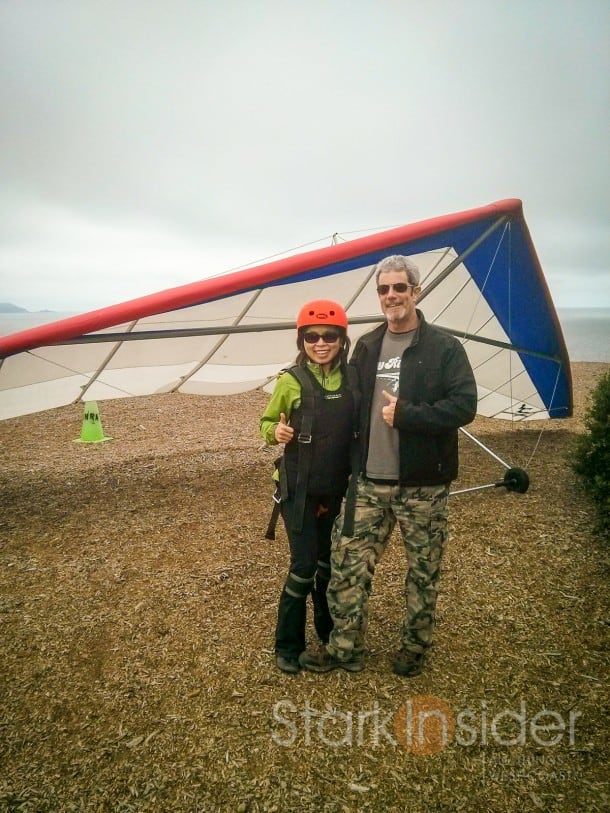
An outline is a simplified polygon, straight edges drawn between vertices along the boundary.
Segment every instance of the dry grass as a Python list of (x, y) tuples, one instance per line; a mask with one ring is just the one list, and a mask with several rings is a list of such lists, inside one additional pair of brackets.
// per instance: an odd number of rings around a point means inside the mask
[[(68, 407), (0, 423), (2, 471), (0, 475), (0, 625), (3, 656), (0, 666), (0, 811), (338, 811), (603, 811), (610, 807), (604, 779), (607, 762), (608, 547), (591, 534), (592, 512), (565, 459), (581, 423), (586, 394), (606, 364), (574, 364), (576, 418), (547, 425), (529, 470), (533, 482), (527, 495), (506, 494), (503, 489), (451, 498), (451, 543), (445, 562), (436, 641), (424, 674), (410, 681), (393, 676), (390, 665), (401, 619), (402, 549), (395, 537), (378, 569), (371, 605), (368, 666), (364, 673), (286, 676), (275, 670), (272, 653), (275, 612), (288, 561), (284, 532), (272, 543), (263, 539), (270, 508), (271, 453), (260, 448), (256, 425), (267, 396), (260, 393), (221, 399), (170, 395), (100, 404), (104, 428), (113, 442), (77, 445), (83, 406)], [(459, 728), (447, 746), (428, 756), (408, 748), (392, 727), (406, 701), (423, 695), (442, 699)], [(477, 419), (474, 432), (514, 465), (526, 465), (538, 439), (539, 426), (513, 428)], [(500, 479), (500, 466), (465, 440), (460, 487)], [(531, 719), (546, 710), (537, 721), (557, 726), (532, 735)], [(574, 716), (573, 736), (557, 727)], [(525, 712), (526, 724), (505, 714)]]

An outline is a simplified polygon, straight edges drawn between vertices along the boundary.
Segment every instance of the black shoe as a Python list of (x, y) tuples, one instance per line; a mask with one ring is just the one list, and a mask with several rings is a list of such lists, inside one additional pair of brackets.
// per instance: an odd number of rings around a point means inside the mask
[(418, 653), (402, 648), (399, 652), (393, 664), (393, 672), (398, 675), (412, 677), (418, 675), (422, 672), (424, 664), (424, 652)]
[(354, 657), (346, 661), (339, 660), (333, 656), (326, 650), (322, 650), (319, 654), (304, 652), (299, 656), (299, 664), (304, 668), (310, 671), (319, 672), (327, 672), (339, 668), (352, 672), (361, 672), (364, 668), (364, 659), (359, 655)]
[(295, 674), (299, 673), (301, 668), (298, 659), (295, 657), (291, 657), (278, 654), (276, 656), (276, 665), (281, 671), (290, 674)]

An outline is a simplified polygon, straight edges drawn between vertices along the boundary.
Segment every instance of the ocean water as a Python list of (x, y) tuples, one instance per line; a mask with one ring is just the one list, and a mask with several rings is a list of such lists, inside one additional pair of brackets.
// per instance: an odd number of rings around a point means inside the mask
[[(558, 308), (557, 311), (571, 361), (585, 361), (610, 362), (610, 307), (608, 308)], [(0, 335), (6, 335), (39, 325), (75, 315), (75, 312), (41, 312), (39, 313), (0, 313)]]
[(597, 361), (610, 362), (610, 308), (558, 308), (557, 312), (571, 361)]

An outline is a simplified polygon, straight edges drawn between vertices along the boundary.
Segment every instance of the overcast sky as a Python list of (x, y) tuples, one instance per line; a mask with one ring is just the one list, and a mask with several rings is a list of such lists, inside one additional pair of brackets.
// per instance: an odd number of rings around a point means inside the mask
[(608, 151), (610, 127), (610, 4), (605, 0), (299, 0), (0, 0), (0, 299), (30, 309), (89, 310), (206, 277), (321, 238), (328, 245), (330, 235), (395, 226), (512, 197), (523, 199), (525, 215), (556, 306), (610, 306), (610, 185)]

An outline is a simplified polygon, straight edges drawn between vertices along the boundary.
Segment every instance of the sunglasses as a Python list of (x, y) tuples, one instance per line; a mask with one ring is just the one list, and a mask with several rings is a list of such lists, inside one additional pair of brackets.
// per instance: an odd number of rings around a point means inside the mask
[(303, 336), (305, 342), (309, 344), (314, 344), (321, 340), (329, 344), (335, 343), (339, 338), (339, 333), (331, 331), (324, 333), (320, 333), (313, 331), (307, 331)]
[(379, 295), (384, 295), (388, 294), (391, 288), (398, 293), (404, 293), (410, 288), (415, 288), (416, 286), (407, 283), (401, 282), (391, 284), (382, 284), (378, 285), (376, 290)]

